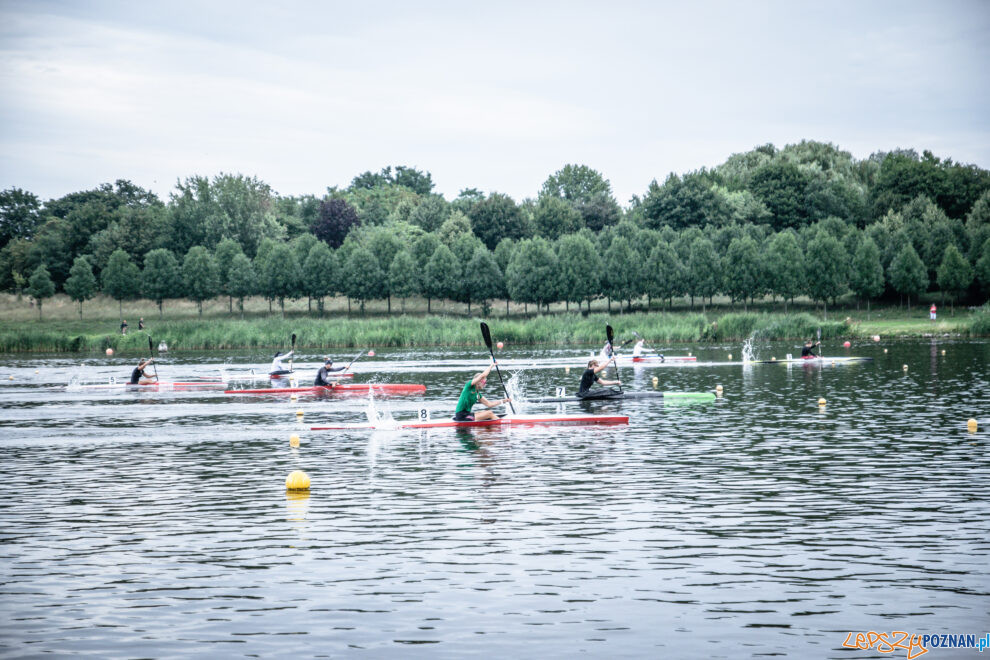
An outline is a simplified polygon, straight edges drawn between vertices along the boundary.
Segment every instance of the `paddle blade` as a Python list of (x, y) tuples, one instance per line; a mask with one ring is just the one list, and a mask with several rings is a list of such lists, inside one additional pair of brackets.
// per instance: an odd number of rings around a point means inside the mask
[(492, 342), (490, 330), (488, 326), (485, 322), (481, 322), (480, 324), (482, 335), (486, 345), (491, 352), (492, 349)]
[(294, 347), (296, 343), (296, 339), (297, 337), (295, 333), (294, 332), (291, 336), (291, 345)]
[(613, 343), (614, 335), (613, 329), (610, 325), (606, 325), (606, 332), (607, 338), (610, 344)]
[(154, 350), (152, 338), (149, 334), (148, 336), (149, 352), (152, 357), (154, 354)]

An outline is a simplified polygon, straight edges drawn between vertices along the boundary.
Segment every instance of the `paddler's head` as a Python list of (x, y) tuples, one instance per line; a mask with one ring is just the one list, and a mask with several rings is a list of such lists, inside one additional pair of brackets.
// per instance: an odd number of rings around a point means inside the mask
[(588, 366), (589, 369), (593, 369), (599, 365), (599, 362), (595, 359), (593, 359), (589, 361)]
[(328, 357), (325, 361), (325, 367), (330, 367), (334, 364), (333, 363), (332, 359)]
[(279, 352), (278, 350), (274, 356), (274, 358), (278, 358), (281, 354), (280, 350)]

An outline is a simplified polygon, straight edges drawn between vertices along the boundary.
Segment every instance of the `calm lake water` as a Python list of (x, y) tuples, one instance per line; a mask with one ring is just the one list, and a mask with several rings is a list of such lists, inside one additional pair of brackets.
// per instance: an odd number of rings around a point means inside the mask
[[(63, 388), (71, 378), (95, 382), (127, 377), (136, 357), (1, 356), (0, 377), (0, 657), (21, 657), (73, 652), (105, 657), (286, 656), (459, 657), (472, 655), (560, 657), (882, 657), (841, 648), (847, 632), (986, 633), (990, 619), (990, 435), (990, 342), (944, 339), (826, 347), (826, 354), (872, 356), (876, 361), (835, 366), (726, 364), (728, 352), (738, 361), (741, 346), (671, 347), (668, 354), (696, 353), (700, 363), (621, 369), (625, 388), (677, 390), (725, 390), (714, 404), (673, 405), (647, 400), (563, 405), (565, 412), (620, 412), (633, 418), (628, 426), (457, 430), (309, 432), (311, 423), (366, 421), (367, 398), (243, 398), (210, 392), (140, 393)], [(488, 358), (483, 349), (382, 351), (355, 364), (356, 380), (424, 383), (427, 394), (374, 402), (399, 420), (427, 406), (434, 417), (449, 416), (462, 383)], [(590, 347), (571, 350), (509, 347), (501, 356), (514, 388), (531, 396), (549, 396), (559, 384), (574, 390)], [(172, 354), (157, 365), (163, 381), (218, 374), (217, 368), (265, 370), (270, 355)], [(313, 479), (309, 496), (287, 496), (284, 477), (299, 468)], [(800, 352), (796, 342), (757, 345), (759, 358)], [(303, 353), (295, 360), (308, 382), (320, 356)], [(975, 657), (975, 650), (952, 650), (944, 657)], [(525, 406), (527, 412), (557, 411), (551, 404)], [(980, 419), (979, 433), (966, 432), (969, 417)], [(293, 432), (303, 439), (298, 450), (288, 444)], [(488, 391), (500, 397), (494, 377)]]

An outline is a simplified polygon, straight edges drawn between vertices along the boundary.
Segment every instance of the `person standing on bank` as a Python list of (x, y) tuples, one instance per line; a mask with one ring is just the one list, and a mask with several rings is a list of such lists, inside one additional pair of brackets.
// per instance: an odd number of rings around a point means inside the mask
[(138, 326), (140, 331), (145, 329), (143, 318), (142, 316), (140, 319), (139, 317), (139, 324)]
[(126, 320), (123, 320), (120, 326), (120, 331), (122, 335), (126, 335), (127, 331), (128, 325)]
[(933, 302), (930, 308), (930, 320), (934, 322), (935, 320), (936, 322), (936, 313), (937, 309), (935, 304)]
[[(487, 378), (495, 364), (494, 360), (484, 371), (477, 374), (464, 385), (455, 410), (453, 421), (457, 422), (470, 421), (481, 421), (494, 419), (498, 416), (490, 409), (509, 402), (510, 398), (505, 398), (494, 401), (489, 401), (481, 393), (487, 382)], [(487, 408), (476, 413), (472, 412), (473, 406), (479, 402)]]

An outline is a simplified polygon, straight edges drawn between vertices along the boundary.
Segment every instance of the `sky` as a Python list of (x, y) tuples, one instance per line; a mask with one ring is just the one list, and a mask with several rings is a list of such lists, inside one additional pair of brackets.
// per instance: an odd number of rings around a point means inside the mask
[(933, 151), (937, 156), (990, 169), (990, 1), (976, 1), (690, 2), (276, 2), (90, 2), (0, 1), (0, 189), (23, 188), (45, 200), (124, 178), (167, 198), (179, 179), (233, 172), (258, 177), (282, 195), (323, 194), (329, 186), (346, 187), (358, 173), (400, 164), (431, 172), (437, 191), (452, 200), (465, 187), (508, 194), (518, 200), (536, 196), (547, 177), (568, 163), (589, 165), (608, 179), (620, 204), (645, 192), (651, 180), (720, 164), (730, 156), (770, 142), (781, 147), (805, 139), (830, 142), (860, 158), (897, 148)]

